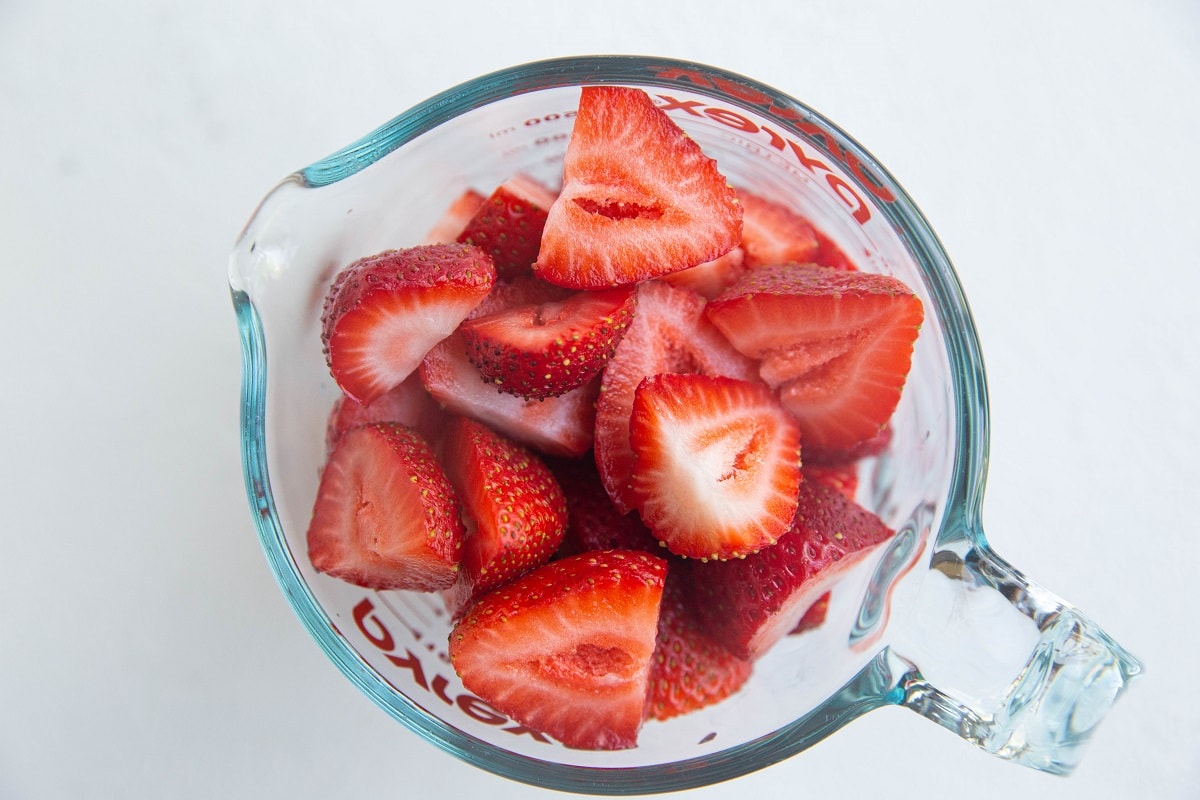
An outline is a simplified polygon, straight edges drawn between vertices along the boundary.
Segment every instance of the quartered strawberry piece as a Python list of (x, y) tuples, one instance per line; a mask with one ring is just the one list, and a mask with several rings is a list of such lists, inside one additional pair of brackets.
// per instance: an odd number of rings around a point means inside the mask
[(689, 562), (693, 605), (710, 634), (737, 656), (755, 660), (795, 627), (814, 602), (833, 587), (839, 579), (868, 556), (873, 548), (890, 538), (893, 532), (874, 514), (842, 496), (839, 492), (814, 481), (800, 483), (799, 506), (792, 526), (777, 543), (743, 559), (709, 563)]
[(634, 310), (633, 287), (595, 292), (579, 292), (561, 301), (517, 305), (466, 321), (460, 327), (470, 362), (500, 390), (523, 397), (540, 398), (559, 396), (586, 383), (598, 374), (614, 351), (632, 318)]
[(681, 271), (664, 275), (659, 279), (675, 286), (691, 290), (707, 299), (712, 299), (738, 280), (746, 271), (744, 252), (741, 247), (736, 247), (725, 254), (715, 259)]
[(567, 523), (567, 511), (564, 497), (549, 469), (533, 453), (472, 420), (458, 416), (450, 422), (440, 450), (441, 462), (463, 507), (466, 531), (458, 577), (454, 586), (442, 595), (452, 617), (457, 617), (482, 594), (513, 579), (548, 560), (561, 544)]
[(717, 258), (737, 245), (741, 237), (741, 206), (716, 165), (641, 89), (600, 86), (583, 88), (563, 167), (563, 189), (549, 211), (534, 272), (553, 283), (574, 288), (601, 288), (627, 284), (692, 267)]
[(592, 447), (595, 416), (595, 401), (599, 386), (599, 378), (561, 395), (542, 400), (523, 398), (500, 392), (469, 361), (463, 336), (455, 333), (438, 344), (426, 356), (419, 368), (420, 379), (433, 398), (451, 412), (474, 419), (518, 442), (545, 454), (571, 457), (583, 455)]
[(790, 527), (797, 507), (797, 491), (800, 481), (800, 440), (797, 426), (779, 406), (769, 388), (762, 384), (704, 375), (660, 374), (644, 379), (635, 391), (630, 424), (630, 444), (636, 457), (629, 489), (644, 523), (671, 552), (690, 558), (719, 560), (741, 558), (770, 545)]
[(327, 454), (331, 453), (338, 440), (347, 431), (355, 427), (374, 422), (396, 422), (412, 428), (429, 441), (433, 440), (440, 428), (443, 416), (440, 408), (424, 388), (417, 375), (413, 374), (393, 389), (378, 398), (366, 407), (343, 395), (335, 402), (327, 422), (326, 438)]
[(449, 635), (449, 657), (465, 688), (506, 715), (573, 748), (607, 750), (635, 747), (642, 722), (666, 569), (664, 560), (643, 552), (611, 551), (603, 553), (587, 553), (551, 562), (486, 595), (471, 607)]
[(806, 451), (846, 450), (878, 435), (895, 410), (911, 364), (913, 346), (923, 319), (923, 305), (908, 287), (893, 277), (814, 265), (768, 265), (752, 271), (708, 304), (706, 315), (739, 351), (760, 361), (759, 375), (770, 385), (779, 388), (781, 405), (798, 420)]
[(395, 423), (373, 423), (350, 430), (341, 437), (323, 470), (307, 535), (309, 555), (313, 566), (319, 571), (366, 588), (432, 591), (447, 588), (455, 581), (464, 533), (454, 492), (428, 443), (412, 430)]
[(567, 508), (567, 531), (555, 557), (561, 557), (586, 552), (613, 550), (638, 550), (665, 555), (666, 551), (634, 512), (622, 513), (612, 503), (601, 481), (593, 459), (586, 457), (573, 459), (551, 459), (546, 462), (563, 493)]
[(427, 233), (421, 244), (438, 244), (454, 242), (483, 204), (486, 199), (484, 195), (473, 189), (466, 189), (455, 200)]
[(466, 245), (448, 244), (389, 251), (355, 262), (339, 273), (326, 297), (322, 315), (322, 341), (330, 372), (345, 394), (366, 406), (408, 378), (431, 347), (450, 334), (491, 289), (496, 275), (490, 259), (481, 249)]
[(636, 504), (629, 494), (628, 484), (633, 471), (634, 455), (629, 442), (629, 424), (636, 388), (644, 378), (662, 373), (696, 373), (752, 380), (756, 378), (756, 364), (732, 347), (720, 332), (704, 315), (705, 299), (690, 291), (652, 280), (638, 286), (634, 318), (604, 371), (595, 413), (595, 459), (605, 487), (617, 508), (623, 512), (631, 511)]
[(518, 175), (502, 183), (481, 205), (456, 238), (458, 242), (479, 246), (492, 257), (498, 276), (507, 277), (528, 272), (538, 255), (542, 233), (548, 211), (557, 195), (528, 175)]
[(735, 656), (709, 636), (688, 602), (686, 585), (674, 571), (669, 571), (661, 605), (646, 706), (647, 718), (665, 720), (712, 705), (725, 699), (741, 688), (752, 674), (752, 662)]
[(805, 263), (813, 261), (818, 249), (817, 233), (807, 219), (784, 205), (744, 189), (737, 189), (737, 197), (743, 208), (743, 232), (741, 246), (745, 253), (745, 260), (747, 268), (792, 262)]

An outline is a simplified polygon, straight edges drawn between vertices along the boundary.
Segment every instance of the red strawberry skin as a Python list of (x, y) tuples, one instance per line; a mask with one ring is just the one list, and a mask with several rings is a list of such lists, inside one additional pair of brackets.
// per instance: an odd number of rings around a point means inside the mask
[(528, 272), (538, 255), (540, 241), (548, 210), (555, 200), (555, 194), (529, 176), (517, 175), (500, 185), (482, 204), (457, 237), (457, 241), (482, 247), (492, 258), (499, 277), (509, 277)]
[(550, 459), (546, 461), (564, 495), (567, 508), (567, 530), (556, 556), (561, 557), (587, 552), (611, 550), (640, 550), (665, 556), (665, 549), (635, 513), (622, 513), (613, 505), (601, 481), (592, 457), (572, 459)]
[(798, 429), (765, 385), (721, 377), (690, 374), (659, 374), (644, 379), (635, 392), (630, 424), (630, 443), (636, 458), (630, 488), (643, 521), (671, 552), (685, 557), (718, 560), (744, 557), (772, 544), (790, 527), (797, 507), (797, 491), (800, 481), (800, 441)]
[(428, 350), (452, 331), (489, 292), (496, 278), (491, 260), (482, 250), (466, 245), (448, 244), (389, 251), (355, 262), (338, 274), (326, 297), (322, 317), (322, 343), (331, 374), (346, 395), (365, 406), (404, 381), (415, 370)]
[(467, 527), (458, 579), (444, 597), (452, 617), (456, 617), (479, 596), (548, 561), (563, 539), (568, 519), (564, 495), (548, 468), (531, 452), (474, 421), (459, 416), (450, 422), (440, 453), (443, 466), (463, 506)]
[(326, 442), (328, 455), (345, 432), (358, 426), (374, 422), (396, 422), (414, 429), (430, 442), (435, 438), (443, 422), (440, 408), (420, 383), (418, 376), (414, 374), (393, 389), (378, 398), (367, 407), (343, 395), (334, 403), (327, 423)]
[(630, 445), (629, 425), (636, 388), (645, 377), (663, 373), (720, 375), (749, 381), (757, 379), (755, 363), (734, 349), (720, 332), (704, 316), (705, 300), (693, 292), (655, 281), (639, 284), (634, 318), (603, 373), (595, 411), (595, 459), (605, 486), (618, 509), (625, 512), (635, 509), (636, 503), (629, 490), (635, 457)]
[(647, 700), (647, 716), (652, 719), (665, 720), (703, 708), (726, 699), (745, 684), (752, 672), (752, 662), (735, 656), (708, 635), (687, 601), (685, 585), (672, 570), (668, 575), (661, 605)]
[(814, 265), (787, 264), (761, 267), (752, 271), (708, 304), (706, 315), (739, 351), (760, 361), (759, 374), (768, 384), (780, 388), (780, 403), (799, 421), (806, 451), (843, 451), (879, 435), (897, 406), (911, 363), (914, 344), (923, 320), (923, 305), (907, 286), (893, 277)]
[(414, 431), (396, 423), (373, 423), (350, 430), (341, 437), (323, 471), (307, 535), (310, 560), (317, 570), (365, 588), (433, 591), (450, 587), (456, 577), (465, 530), (457, 512), (457, 498), (430, 446)]
[(623, 285), (696, 266), (721, 256), (737, 245), (741, 237), (741, 206), (716, 165), (642, 90), (623, 87), (584, 87), (563, 167), (563, 188), (548, 214), (534, 271), (552, 283), (584, 290)]
[(464, 686), (501, 712), (524, 725), (547, 734), (573, 749), (614, 750), (634, 747), (641, 727), (666, 571), (666, 561), (643, 552), (613, 551), (602, 553), (587, 553), (551, 562), (486, 595), (471, 607), (449, 635), (449, 657)]
[(745, 263), (748, 270), (764, 265), (782, 264), (790, 262), (805, 263), (813, 261), (819, 246), (817, 234), (812, 225), (803, 217), (786, 206), (744, 189), (737, 189), (737, 197), (743, 208), (743, 236), (741, 245), (745, 253)]
[(858, 467), (855, 462), (834, 465), (814, 464), (805, 463), (802, 470), (804, 481), (816, 481), (836, 490), (849, 499), (855, 500), (858, 487)]
[(454, 242), (483, 204), (486, 198), (479, 192), (473, 189), (466, 189), (457, 197), (433, 226), (426, 235), (420, 244), (438, 244)]
[(486, 378), (503, 391), (523, 397), (540, 398), (559, 396), (582, 385), (597, 375), (611, 356), (634, 315), (634, 290), (630, 287), (603, 291), (577, 293), (561, 301), (520, 305), (468, 320), (460, 326), (470, 360)]
[(800, 483), (799, 506), (793, 525), (775, 545), (743, 559), (708, 563), (690, 562), (692, 601), (709, 633), (738, 657), (754, 660), (794, 629), (807, 610), (847, 572), (869, 555), (874, 548), (894, 534), (878, 517), (842, 496), (839, 492), (812, 480)]

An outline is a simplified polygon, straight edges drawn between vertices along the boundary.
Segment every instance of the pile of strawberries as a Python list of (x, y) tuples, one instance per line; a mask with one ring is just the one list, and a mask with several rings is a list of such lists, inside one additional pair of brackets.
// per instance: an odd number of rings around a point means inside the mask
[(484, 196), (471, 190), (458, 199), (423, 244), (362, 259), (339, 272), (324, 302), (322, 339), (331, 373), (344, 393), (329, 418), (325, 464), (307, 538), (314, 568), (363, 587), (440, 593), (454, 622), (448, 652), (464, 686), (513, 719), (578, 749), (632, 748), (645, 719), (666, 719), (719, 701), (741, 688), (757, 659), (782, 637), (820, 624), (837, 579), (893, 533), (855, 500), (856, 460), (881, 451), (906, 378), (924, 310), (912, 291), (894, 278), (861, 272), (810, 223), (783, 205), (730, 186), (711, 159), (641, 90), (614, 87), (584, 87), (557, 194), (520, 174)]

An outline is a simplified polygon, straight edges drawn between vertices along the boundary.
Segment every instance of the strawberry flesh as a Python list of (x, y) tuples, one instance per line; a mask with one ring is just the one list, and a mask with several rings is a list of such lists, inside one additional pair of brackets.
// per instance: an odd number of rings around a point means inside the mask
[(774, 543), (790, 526), (797, 507), (796, 493), (800, 482), (800, 440), (797, 428), (765, 385), (720, 377), (700, 375), (659, 374), (644, 379), (635, 392), (630, 425), (630, 444), (636, 457), (630, 488), (642, 520), (672, 553), (691, 558), (719, 560), (744, 557)]
[(572, 748), (606, 750), (634, 748), (642, 723), (667, 562), (640, 551), (612, 551), (588, 553), (550, 562), (483, 596), (463, 617), (449, 635), (449, 659), (467, 689), (509, 717)]
[(737, 656), (754, 660), (796, 627), (805, 612), (847, 572), (866, 558), (875, 547), (890, 538), (893, 532), (874, 514), (842, 496), (839, 492), (814, 481), (803, 481), (799, 487), (799, 507), (792, 526), (775, 544), (743, 559), (709, 563), (689, 562), (693, 604), (710, 634)]
[(492, 257), (498, 277), (509, 277), (528, 272), (538, 255), (541, 237), (548, 210), (555, 200), (555, 194), (532, 178), (524, 175), (518, 175), (501, 184), (481, 205), (457, 237), (457, 242), (479, 246)]
[(358, 426), (374, 422), (396, 422), (414, 429), (429, 441), (434, 439), (441, 425), (441, 411), (437, 404), (425, 390), (417, 375), (413, 375), (366, 407), (343, 395), (334, 403), (327, 422), (326, 441), (326, 454), (331, 453), (337, 442), (345, 432)]
[(426, 235), (420, 244), (440, 244), (454, 242), (483, 204), (486, 198), (479, 192), (473, 189), (466, 189), (455, 199)]
[(744, 251), (741, 247), (736, 247), (722, 256), (687, 269), (662, 276), (660, 280), (681, 288), (689, 289), (707, 299), (712, 299), (738, 280), (747, 270)]
[(622, 285), (685, 269), (719, 257), (737, 245), (741, 237), (741, 206), (713, 161), (640, 89), (610, 86), (584, 87), (563, 167), (563, 189), (549, 211), (534, 271), (550, 282), (574, 288), (591, 289)]
[(432, 591), (448, 588), (455, 580), (465, 530), (458, 514), (455, 494), (428, 443), (412, 430), (396, 423), (373, 423), (353, 429), (341, 437), (323, 470), (307, 534), (307, 543), (311, 563), (319, 571), (357, 585), (375, 589), (401, 589)]
[(458, 416), (450, 424), (441, 448), (441, 461), (461, 503), (467, 528), (457, 582), (443, 596), (451, 616), (456, 617), (479, 596), (546, 562), (559, 546), (565, 533), (567, 511), (563, 494), (547, 467), (533, 453), (472, 420)]
[(758, 266), (780, 264), (791, 262), (802, 263), (813, 261), (818, 249), (817, 233), (808, 220), (784, 205), (744, 189), (737, 189), (737, 197), (743, 208), (743, 232), (741, 246), (745, 253), (746, 268), (752, 269)]
[(831, 592), (826, 592), (811, 605), (788, 635), (797, 635), (820, 627), (825, 621), (831, 596)]
[(388, 251), (353, 263), (337, 275), (326, 297), (322, 315), (322, 341), (330, 373), (346, 395), (366, 406), (405, 380), (417, 368), (428, 349), (450, 334), (491, 289), (496, 275), (490, 259), (480, 248), (450, 243)]

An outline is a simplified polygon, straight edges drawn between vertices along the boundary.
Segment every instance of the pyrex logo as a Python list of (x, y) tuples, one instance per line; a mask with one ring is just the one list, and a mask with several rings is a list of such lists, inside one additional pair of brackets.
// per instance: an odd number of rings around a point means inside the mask
[(455, 706), (468, 717), (485, 725), (500, 726), (502, 731), (516, 735), (527, 735), (548, 745), (551, 741), (543, 734), (513, 722), (506, 716), (476, 696), (467, 692), (453, 694), (449, 691), (450, 681), (445, 675), (435, 672), (430, 675), (419, 657), (407, 648), (400, 650), (394, 637), (379, 617), (371, 600), (365, 597), (353, 609), (353, 619), (358, 629), (367, 640), (380, 651), (391, 664), (410, 673), (413, 683), (449, 706)]
[[(667, 112), (683, 113), (706, 118), (746, 134), (755, 136), (773, 149), (792, 156), (798, 165), (825, 182), (861, 225), (871, 218), (871, 209), (857, 189), (845, 180), (815, 154), (796, 141), (735, 111), (694, 100), (680, 100), (668, 94), (657, 94), (660, 108)], [(687, 81), (703, 88), (716, 89), (791, 124), (806, 136), (819, 144), (821, 148), (849, 171), (878, 201), (890, 203), (896, 199), (894, 193), (852, 153), (844, 149), (820, 127), (809, 121), (795, 108), (777, 106), (773, 99), (751, 87), (718, 77), (682, 69), (668, 69), (658, 73), (661, 78)]]

